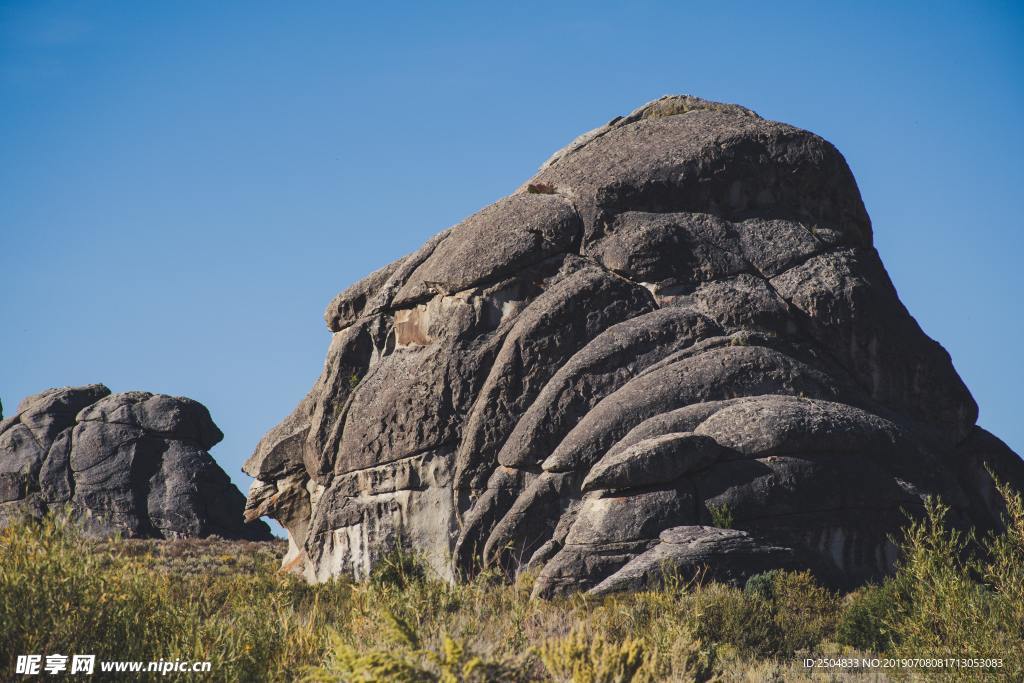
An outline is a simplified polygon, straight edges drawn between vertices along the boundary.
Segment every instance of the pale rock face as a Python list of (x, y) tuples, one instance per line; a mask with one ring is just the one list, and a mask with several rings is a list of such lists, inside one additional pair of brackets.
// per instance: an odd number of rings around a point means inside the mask
[(322, 375), (293, 413), (264, 437), (244, 469), (255, 478), (246, 517), (274, 516), (290, 531), (289, 567), (316, 581), (342, 573), (363, 579), (381, 557), (399, 544), (424, 555), (439, 575), (455, 580), (495, 562), (512, 573), (537, 567), (536, 594), (634, 589), (657, 581), (665, 566), (691, 571), (707, 565), (712, 576), (735, 581), (772, 567), (809, 567), (832, 585), (851, 586), (880, 576), (891, 568), (895, 551), (887, 538), (934, 493), (953, 506), (956, 523), (997, 527), (1001, 508), (986, 466), (1018, 487), (1024, 486), (1024, 464), (1000, 441), (975, 425), (978, 409), (942, 347), (926, 336), (900, 302), (872, 244), (872, 228), (852, 175), (840, 153), (822, 138), (738, 107), (683, 96), (662, 98), (581, 137), (555, 155), (521, 188), (336, 296), (324, 316), (333, 335)]
[(270, 540), (269, 526), (260, 521), (245, 523), (242, 515), (245, 499), (207, 451), (224, 437), (202, 404), (187, 398), (140, 392), (111, 393), (104, 385), (96, 385), (56, 388), (25, 398), (11, 418), (0, 422), (0, 526), (24, 516), (39, 517), (52, 510), (67, 510), (90, 531), (105, 534), (115, 531), (129, 537), (182, 538), (214, 535), (255, 540)]

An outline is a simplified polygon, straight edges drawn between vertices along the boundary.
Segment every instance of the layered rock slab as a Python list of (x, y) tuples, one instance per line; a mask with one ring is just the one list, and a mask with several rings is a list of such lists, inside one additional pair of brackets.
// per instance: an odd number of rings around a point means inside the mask
[(272, 537), (265, 522), (243, 522), (244, 498), (207, 451), (224, 437), (203, 405), (191, 399), (143, 392), (112, 393), (104, 385), (51, 389), (23, 400), (14, 415), (0, 423), (0, 525), (24, 516), (39, 517), (51, 510), (67, 510), (89, 530), (100, 533), (117, 532), (132, 538), (181, 538), (213, 536), (265, 541)]
[(851, 586), (884, 575), (896, 559), (889, 537), (934, 494), (952, 505), (954, 523), (996, 529), (1002, 513), (990, 473), (1024, 488), (1024, 464), (1007, 446), (975, 425), (978, 409), (943, 348), (923, 332), (899, 300), (872, 242), (872, 225), (843, 155), (821, 137), (733, 105), (677, 95), (657, 100), (580, 137), (554, 155), (521, 188), (339, 294), (324, 313), (333, 338), (321, 378), (292, 414), (266, 435), (244, 468), (255, 478), (246, 516), (273, 515), (290, 531), (289, 567), (316, 581), (341, 573), (362, 577), (397, 544), (423, 554), (440, 575), (457, 579), (490, 564), (537, 571), (536, 594), (634, 589), (657, 581), (664, 567), (735, 581), (773, 567), (809, 567), (831, 585)]

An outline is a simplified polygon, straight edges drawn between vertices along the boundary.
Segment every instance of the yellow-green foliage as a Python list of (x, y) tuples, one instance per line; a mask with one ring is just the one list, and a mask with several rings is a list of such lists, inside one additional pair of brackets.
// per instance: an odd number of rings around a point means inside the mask
[[(803, 656), (942, 656), (1003, 657), (1004, 667), (997, 672), (959, 671), (953, 676), (1024, 680), (1024, 501), (1003, 487), (1009, 513), (1007, 533), (977, 540), (944, 528), (945, 506), (930, 502), (924, 518), (907, 526), (898, 573), (890, 580), (842, 596), (818, 585), (807, 572), (772, 572), (752, 578), (746, 590), (720, 584), (671, 579), (660, 589), (597, 598), (581, 594), (549, 601), (530, 600), (532, 576), (510, 583), (499, 573), (485, 572), (458, 586), (437, 579), (417, 558), (399, 552), (383, 560), (364, 585), (338, 581), (312, 587), (275, 569), (280, 558), (263, 543), (92, 541), (58, 518), (0, 529), (0, 680), (10, 674), (17, 654), (83, 653), (114, 660), (210, 660), (214, 665), (211, 681), (426, 681), (447, 683), (497, 681), (595, 681), (820, 680), (801, 668)], [(826, 681), (857, 673), (829, 672)]]
[(583, 630), (578, 630), (563, 638), (549, 641), (540, 647), (539, 656), (547, 671), (558, 681), (566, 683), (645, 683), (653, 680), (648, 663), (648, 657), (640, 640), (630, 638), (620, 642), (609, 641), (602, 635), (591, 637), (586, 635)]
[(847, 594), (837, 619), (836, 641), (863, 650), (875, 652), (883, 652), (891, 648), (894, 634), (890, 621), (890, 617), (896, 604), (896, 583), (887, 581), (883, 586), (869, 585)]
[(0, 665), (5, 675), (12, 671), (17, 654), (79, 653), (96, 655), (98, 660), (210, 660), (217, 671), (214, 677), (224, 680), (291, 680), (310, 659), (320, 657), (327, 646), (326, 633), (318, 626), (326, 619), (344, 619), (345, 612), (331, 609), (338, 599), (344, 600), (349, 588), (338, 582), (314, 589), (275, 571), (268, 556), (250, 572), (232, 571), (205, 575), (159, 569), (160, 564), (174, 559), (159, 557), (131, 542), (88, 543), (74, 527), (55, 515), (39, 523), (16, 524), (0, 531)]
[(382, 626), (395, 642), (391, 648), (358, 650), (336, 633), (332, 633), (332, 651), (326, 666), (314, 666), (307, 668), (306, 681), (314, 682), (405, 683), (486, 683), (490, 681), (528, 681), (532, 679), (523, 663), (487, 660), (469, 650), (464, 642), (442, 635), (439, 650), (425, 649), (416, 628), (390, 613), (385, 613), (386, 619)]
[(903, 546), (904, 558), (897, 574), (890, 582), (894, 600), (892, 609), (883, 619), (892, 635), (891, 651), (897, 656), (918, 657), (925, 653), (935, 657), (963, 657), (1002, 658), (1005, 666), (998, 672), (1008, 680), (1024, 680), (1024, 504), (1019, 494), (999, 485), (1008, 510), (1007, 531), (976, 542), (973, 535), (944, 527), (948, 506), (933, 500), (928, 502), (925, 519), (911, 523), (904, 532)]
[(720, 528), (732, 528), (734, 521), (733, 514), (728, 504), (724, 503), (720, 505), (711, 504), (708, 508), (711, 515), (713, 525)]
[(998, 622), (1016, 627), (1011, 636), (1016, 636), (1018, 643), (1024, 642), (1024, 498), (1004, 484), (999, 484), (999, 489), (1008, 509), (1005, 533), (991, 536), (985, 542), (989, 560), (980, 566), (983, 577), (992, 587), (997, 597), (992, 608)]
[(779, 633), (779, 654), (787, 656), (801, 650), (807, 650), (830, 637), (834, 634), (840, 601), (837, 595), (817, 584), (809, 571), (797, 572), (780, 572), (774, 577), (772, 601), (773, 621)]

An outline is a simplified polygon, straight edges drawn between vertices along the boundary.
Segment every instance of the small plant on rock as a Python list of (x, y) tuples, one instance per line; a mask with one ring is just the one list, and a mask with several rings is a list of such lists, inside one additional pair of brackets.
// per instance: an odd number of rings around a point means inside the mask
[(708, 509), (711, 515), (712, 522), (715, 527), (726, 529), (733, 527), (734, 517), (731, 509), (727, 503), (717, 505), (709, 505)]

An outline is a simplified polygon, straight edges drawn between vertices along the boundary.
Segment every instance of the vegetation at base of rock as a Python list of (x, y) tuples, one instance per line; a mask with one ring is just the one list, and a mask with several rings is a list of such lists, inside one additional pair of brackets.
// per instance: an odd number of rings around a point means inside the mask
[(773, 571), (752, 577), (743, 589), (679, 578), (659, 589), (598, 597), (577, 594), (548, 601), (530, 600), (531, 576), (509, 584), (500, 573), (484, 572), (465, 584), (453, 585), (435, 579), (417, 558), (400, 552), (383, 561), (364, 585), (337, 579), (314, 587), (274, 569), (284, 544), (202, 541), (89, 540), (72, 524), (55, 516), (0, 529), (0, 669), (11, 673), (17, 654), (92, 653), (100, 660), (188, 659), (213, 661), (212, 680), (291, 681), (570, 681), (813, 680), (801, 666), (803, 657), (995, 657), (1004, 660), (1001, 670), (951, 670), (952, 678), (1022, 680), (1024, 670), (1024, 499), (1002, 486), (1008, 512), (1006, 532), (982, 538), (945, 528), (946, 506), (930, 500), (925, 518), (908, 523), (901, 540), (902, 558), (895, 577), (842, 596), (817, 584), (808, 572)]

